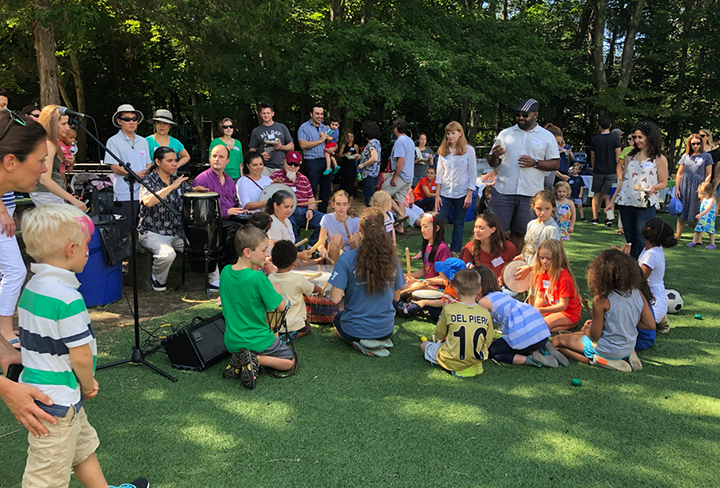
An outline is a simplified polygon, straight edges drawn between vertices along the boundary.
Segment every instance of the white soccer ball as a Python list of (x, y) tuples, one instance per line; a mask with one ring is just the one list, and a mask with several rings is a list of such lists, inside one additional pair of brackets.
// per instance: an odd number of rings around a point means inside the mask
[(678, 291), (671, 289), (665, 289), (668, 303), (668, 313), (673, 314), (677, 313), (683, 308), (684, 302), (682, 297)]

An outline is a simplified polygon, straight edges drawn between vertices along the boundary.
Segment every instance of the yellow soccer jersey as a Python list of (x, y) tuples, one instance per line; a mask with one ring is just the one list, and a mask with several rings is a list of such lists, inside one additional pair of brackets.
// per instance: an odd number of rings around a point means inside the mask
[(460, 371), (483, 361), (488, 358), (488, 347), (492, 340), (494, 333), (490, 312), (478, 305), (469, 305), (459, 302), (445, 305), (436, 327), (435, 334), (438, 339), (445, 338), (446, 342), (438, 350), (436, 360), (444, 368), (451, 371)]

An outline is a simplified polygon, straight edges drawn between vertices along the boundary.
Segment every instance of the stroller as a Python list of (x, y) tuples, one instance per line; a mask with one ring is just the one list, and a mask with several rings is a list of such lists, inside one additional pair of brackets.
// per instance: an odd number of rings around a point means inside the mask
[(95, 174), (87, 172), (82, 172), (74, 175), (70, 184), (73, 195), (85, 203), (89, 210), (89, 214), (94, 215), (108, 215), (114, 213), (114, 205), (113, 201), (114, 195), (113, 184), (110, 178), (106, 176), (99, 176)]

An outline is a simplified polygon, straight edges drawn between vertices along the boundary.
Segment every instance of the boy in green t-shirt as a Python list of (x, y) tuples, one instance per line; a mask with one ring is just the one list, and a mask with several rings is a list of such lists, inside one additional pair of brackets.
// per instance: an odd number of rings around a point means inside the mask
[(282, 371), (291, 370), (295, 365), (295, 356), (286, 344), (275, 336), (266, 323), (266, 311), (271, 310), (284, 311), (288, 305), (261, 270), (268, 255), (268, 237), (263, 231), (253, 226), (248, 225), (243, 227), (236, 233), (234, 244), (239, 257), (236, 264), (224, 268), (221, 274), (219, 290), (226, 324), (224, 336), (225, 347), (232, 355), (230, 362), (223, 373), (224, 377), (232, 379), (240, 378), (244, 387), (248, 389), (255, 389), (259, 366), (265, 366)]

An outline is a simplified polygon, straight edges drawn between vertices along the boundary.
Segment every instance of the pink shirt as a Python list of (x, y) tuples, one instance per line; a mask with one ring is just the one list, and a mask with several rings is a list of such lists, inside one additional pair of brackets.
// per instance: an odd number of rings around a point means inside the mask
[(437, 262), (443, 262), (451, 256), (450, 250), (445, 242), (441, 242), (438, 247), (432, 262), (429, 261), (430, 253), (432, 249), (432, 245), (427, 246), (423, 255), (423, 268), (425, 272), (425, 279), (436, 277), (440, 274), (435, 269), (434, 264)]
[(314, 200), (314, 195), (308, 178), (304, 175), (298, 172), (294, 182), (287, 178), (285, 169), (281, 169), (271, 174), (270, 179), (274, 181), (280, 177), (282, 183), (290, 187), (295, 194), (297, 199), (297, 207), (306, 207), (308, 201)]

